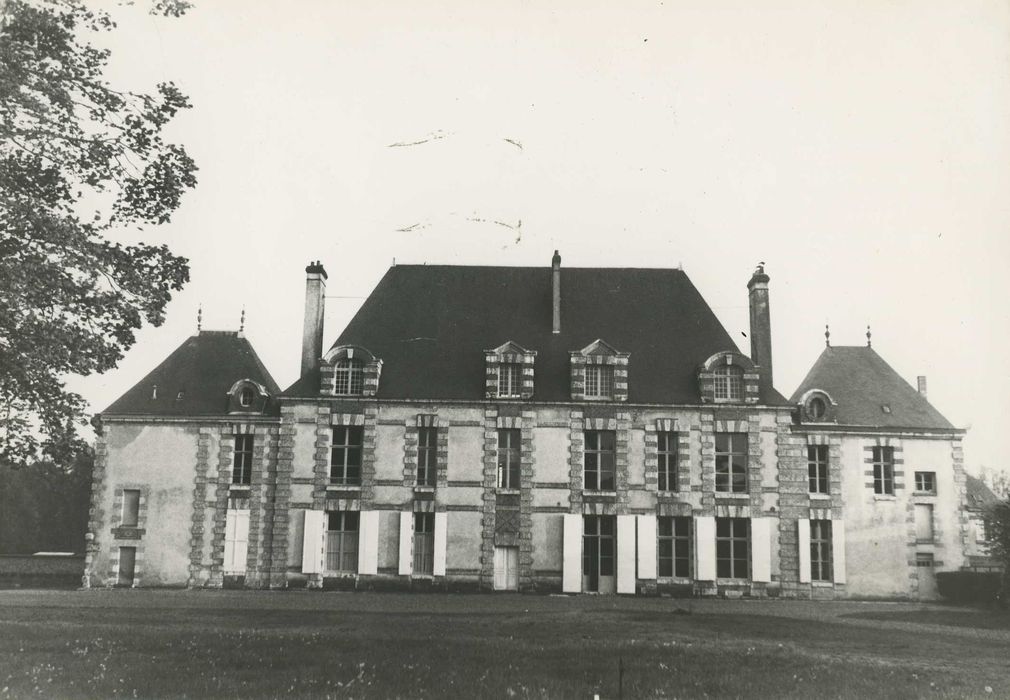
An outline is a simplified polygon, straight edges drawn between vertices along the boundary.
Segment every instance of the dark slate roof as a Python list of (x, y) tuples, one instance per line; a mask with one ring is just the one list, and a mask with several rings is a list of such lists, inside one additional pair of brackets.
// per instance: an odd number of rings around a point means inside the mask
[[(809, 389), (820, 389), (827, 392), (837, 404), (837, 422), (842, 425), (894, 428), (953, 430), (954, 426), (875, 352), (870, 346), (830, 346), (824, 350), (790, 400), (796, 404)], [(883, 405), (890, 406), (890, 413), (884, 412)]]
[(999, 499), (993, 491), (980, 479), (966, 474), (966, 491), (967, 505), (970, 509), (977, 510), (981, 510), (999, 501)]
[[(483, 399), (485, 390), (484, 350), (493, 349), (510, 340), (535, 352), (535, 401), (570, 401), (570, 351), (577, 351), (601, 338), (619, 351), (629, 353), (629, 401), (643, 403), (700, 403), (696, 374), (699, 365), (717, 351), (739, 350), (683, 270), (666, 269), (568, 268), (561, 269), (561, 334), (552, 334), (551, 267), (505, 267), (400, 265), (390, 268), (335, 343), (361, 345), (383, 360), (379, 398)], [(318, 389), (318, 375), (311, 375), (295, 383), (284, 394), (295, 396), (314, 395)], [(785, 399), (774, 389), (763, 391), (764, 403), (786, 405)]]
[[(102, 414), (111, 415), (137, 414), (173, 416), (218, 415), (227, 414), (228, 400), (227, 393), (237, 380), (249, 379), (263, 385), (273, 397), (281, 391), (247, 339), (232, 331), (202, 331), (197, 335), (190, 337), (156, 368), (105, 410)], [(153, 385), (158, 385), (157, 399), (151, 399)], [(184, 392), (182, 399), (176, 399), (180, 391)]]

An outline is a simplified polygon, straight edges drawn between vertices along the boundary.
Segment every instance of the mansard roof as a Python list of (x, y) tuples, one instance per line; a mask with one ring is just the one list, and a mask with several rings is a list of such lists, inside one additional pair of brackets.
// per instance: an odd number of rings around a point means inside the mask
[(825, 348), (801, 384), (792, 395), (791, 402), (797, 403), (808, 390), (819, 389), (828, 393), (836, 404), (836, 421), (840, 425), (886, 428), (899, 428), (937, 430), (955, 430), (954, 426), (869, 346), (831, 346)]
[[(534, 400), (567, 402), (571, 397), (570, 355), (600, 338), (629, 356), (629, 402), (700, 404), (696, 370), (713, 353), (738, 348), (684, 272), (676, 269), (561, 268), (561, 333), (552, 333), (551, 268), (539, 267), (508, 267), (401, 265), (391, 267), (337, 340), (337, 344), (355, 343), (367, 347), (384, 361), (377, 398), (483, 399), (486, 373), (484, 350), (499, 346), (505, 338), (536, 352)], [(312, 396), (318, 392), (318, 374), (310, 374), (284, 392), (291, 396)], [(785, 399), (772, 388), (761, 397), (765, 403), (786, 405)]]
[[(191, 336), (157, 367), (104, 411), (103, 415), (128, 415), (132, 414), (174, 416), (220, 415), (228, 413), (228, 394), (238, 381), (248, 379), (264, 387), (271, 396), (276, 397), (280, 389), (246, 338), (234, 331), (200, 331), (197, 335)], [(276, 413), (276, 406), (268, 404), (268, 410)], [(154, 385), (158, 387), (156, 398), (152, 398)]]

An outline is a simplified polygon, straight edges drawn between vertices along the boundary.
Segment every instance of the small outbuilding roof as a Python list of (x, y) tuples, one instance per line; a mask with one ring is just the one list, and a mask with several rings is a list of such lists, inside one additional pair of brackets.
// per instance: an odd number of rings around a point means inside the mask
[(793, 403), (798, 402), (809, 389), (825, 390), (837, 404), (836, 415), (838, 424), (869, 427), (941, 430), (956, 430), (954, 426), (869, 346), (831, 346), (825, 348), (791, 399)]
[(236, 331), (201, 331), (197, 334), (188, 338), (157, 367), (104, 411), (102, 415), (128, 415), (132, 414), (178, 416), (219, 415), (227, 413), (229, 391), (238, 380), (248, 379), (262, 386), (273, 398), (281, 391), (248, 340)]

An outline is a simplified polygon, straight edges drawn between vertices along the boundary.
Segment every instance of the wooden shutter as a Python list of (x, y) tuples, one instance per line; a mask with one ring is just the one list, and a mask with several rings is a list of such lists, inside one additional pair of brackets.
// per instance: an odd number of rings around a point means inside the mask
[(617, 515), (617, 593), (622, 594), (635, 594), (636, 580), (635, 515)]
[(434, 515), (434, 549), (433, 572), (433, 576), (445, 576), (446, 572), (447, 542), (447, 512), (436, 512)]
[(771, 532), (772, 524), (775, 519), (771, 518), (751, 518), (751, 549), (752, 565), (751, 579), (755, 582), (771, 582)]
[(655, 515), (645, 514), (637, 516), (638, 575), (639, 579), (655, 580), (657, 576), (657, 521)]
[(695, 545), (697, 565), (696, 579), (703, 581), (714, 581), (716, 577), (716, 567), (715, 518), (710, 516), (695, 517)]
[(413, 522), (414, 514), (411, 512), (400, 512), (399, 535), (399, 566), (398, 571), (400, 575), (411, 575), (413, 566), (412, 557)]
[(563, 592), (580, 592), (582, 587), (582, 553), (583, 519), (581, 514), (564, 514), (563, 527)]
[(809, 583), (811, 579), (810, 542), (810, 524), (809, 520), (803, 519), (797, 520), (797, 537), (799, 572), (799, 583)]
[(324, 533), (324, 512), (316, 510), (304, 510), (303, 535), (302, 572), (308, 574), (322, 573), (323, 569), (324, 547), (323, 537)]
[(838, 520), (832, 521), (832, 541), (833, 575), (835, 583), (846, 583), (846, 578), (845, 527), (844, 521)]
[(378, 520), (379, 511), (361, 511), (359, 515), (358, 574), (377, 575)]

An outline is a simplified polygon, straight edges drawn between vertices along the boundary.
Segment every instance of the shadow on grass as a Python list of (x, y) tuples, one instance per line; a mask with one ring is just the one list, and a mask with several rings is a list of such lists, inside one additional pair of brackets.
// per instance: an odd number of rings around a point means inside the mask
[(850, 613), (838, 615), (842, 618), (873, 620), (887, 622), (904, 622), (927, 625), (935, 625), (990, 630), (1010, 630), (1010, 611), (959, 609), (955, 610), (935, 609), (926, 610), (890, 611)]

